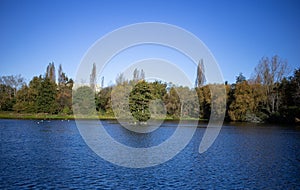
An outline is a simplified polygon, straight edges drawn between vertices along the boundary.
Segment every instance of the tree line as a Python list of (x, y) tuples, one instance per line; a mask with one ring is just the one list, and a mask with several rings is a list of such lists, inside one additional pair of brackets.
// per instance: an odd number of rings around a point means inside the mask
[[(35, 76), (27, 85), (24, 79), (20, 75), (14, 76), (4, 76), (0, 77), (0, 111), (13, 111), (23, 113), (72, 114), (73, 109), (78, 113), (95, 113), (107, 117), (132, 117), (138, 121), (147, 121), (151, 116), (155, 118), (161, 118), (166, 116), (173, 119), (186, 118), (209, 119), (211, 113), (212, 95), (210, 89), (221, 85), (226, 88), (226, 110), (225, 119), (229, 121), (245, 121), (260, 122), (264, 121), (277, 122), (295, 122), (299, 120), (300, 116), (300, 68), (294, 70), (292, 75), (287, 77), (288, 71), (287, 62), (281, 59), (277, 55), (270, 58), (264, 56), (255, 68), (252, 76), (247, 80), (241, 72), (237, 77), (235, 84), (205, 84), (205, 68), (202, 60), (200, 60), (196, 71), (195, 88), (184, 87), (158, 81), (150, 82), (145, 80), (145, 72), (142, 70), (135, 69), (131, 80), (125, 79), (122, 73), (117, 76), (115, 85), (104, 87), (103, 84), (104, 78), (101, 79), (101, 88), (97, 89), (96, 65), (94, 63), (90, 77), (90, 86), (82, 86), (72, 90), (74, 82), (63, 72), (61, 64), (59, 67), (56, 81), (56, 72), (54, 63), (49, 63), (45, 75)], [(91, 107), (96, 108), (91, 111)], [(87, 98), (92, 101), (86, 101)]]
[(56, 80), (56, 71), (54, 63), (50, 63), (47, 67), (46, 73), (44, 75), (34, 76), (32, 80), (26, 85), (25, 80), (21, 75), (13, 76), (4, 76), (0, 77), (0, 100), (1, 98), (0, 107), (0, 111), (13, 111), (21, 113), (48, 113), (52, 114), (63, 113), (68, 114), (72, 113), (72, 96), (73, 80), (68, 78), (66, 74), (63, 72), (61, 64), (59, 65), (57, 83)]

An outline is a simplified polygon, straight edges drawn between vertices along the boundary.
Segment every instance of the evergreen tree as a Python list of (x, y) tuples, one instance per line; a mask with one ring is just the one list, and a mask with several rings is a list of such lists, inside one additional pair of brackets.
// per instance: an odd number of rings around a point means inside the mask
[(42, 79), (39, 87), (38, 88), (38, 95), (36, 100), (38, 109), (38, 112), (47, 113), (57, 113), (57, 105), (56, 100), (57, 94), (56, 85), (51, 79), (46, 77)]
[(151, 99), (152, 101), (152, 96), (150, 86), (148, 83), (143, 80), (141, 80), (135, 85), (130, 94), (129, 99), (129, 105), (130, 111), (135, 119), (140, 122), (144, 122), (151, 118), (151, 114), (149, 108), (149, 103)]
[(236, 78), (236, 84), (241, 83), (245, 81), (246, 81), (246, 77), (241, 73), (239, 73), (239, 74)]
[(283, 79), (279, 89), (280, 90), (281, 98), (282, 105), (280, 109), (280, 116), (281, 114), (283, 120), (287, 122), (295, 122), (295, 121), (300, 119), (300, 68), (294, 71), (294, 75), (288, 78)]
[(36, 75), (29, 83), (29, 86), (25, 85), (17, 92), (16, 100), (16, 104), (14, 106), (14, 110), (18, 112), (33, 113), (37, 113), (38, 111), (38, 101), (37, 103), (38, 91), (39, 91), (42, 79), (42, 76), (37, 77)]

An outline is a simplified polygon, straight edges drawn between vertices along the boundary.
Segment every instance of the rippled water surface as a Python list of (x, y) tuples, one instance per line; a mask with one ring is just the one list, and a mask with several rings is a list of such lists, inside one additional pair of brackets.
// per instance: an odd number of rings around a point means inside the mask
[[(199, 155), (198, 148), (205, 128), (199, 127), (190, 143), (185, 149), (172, 159), (164, 164), (153, 167), (141, 169), (133, 169), (121, 167), (110, 163), (97, 156), (85, 143), (79, 133), (74, 121), (44, 121), (22, 120), (0, 120), (1, 145), (0, 166), (0, 189), (19, 189), (34, 188), (43, 189), (47, 188), (118, 189), (236, 189), (244, 188), (254, 189), (300, 189), (300, 130), (294, 127), (264, 126), (256, 126), (252, 124), (241, 126), (225, 124), (213, 146), (209, 148), (207, 152)], [(176, 128), (176, 123), (168, 122), (152, 133), (144, 134), (131, 132), (115, 123), (104, 120), (103, 124), (110, 135), (121, 143), (135, 147), (147, 147), (157, 145), (169, 138)], [(87, 125), (93, 121), (86, 121)]]

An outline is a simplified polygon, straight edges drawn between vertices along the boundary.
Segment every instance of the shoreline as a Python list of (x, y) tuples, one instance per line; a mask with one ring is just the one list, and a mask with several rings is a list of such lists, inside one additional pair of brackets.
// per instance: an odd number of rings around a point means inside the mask
[[(0, 119), (11, 119), (30, 120), (73, 120), (77, 119), (84, 120), (93, 120), (97, 119), (104, 120), (117, 120), (117, 118), (110, 116), (97, 115), (85, 117), (83, 116), (79, 116), (75, 118), (75, 117), (72, 113), (71, 115), (61, 114), (57, 114), (37, 113), (26, 113), (6, 112), (0, 112)], [(157, 118), (154, 120), (174, 121), (178, 121), (181, 119), (179, 118), (172, 118), (169, 117), (165, 118)], [(183, 118), (182, 120), (190, 121), (193, 120), (197, 120), (202, 122), (206, 122), (209, 121), (205, 119), (189, 118)]]
[[(73, 114), (69, 115), (63, 114), (57, 114), (37, 113), (18, 113), (11, 111), (8, 112), (0, 112), (0, 119), (9, 119), (14, 120), (12, 119), (21, 120), (77, 120), (75, 119), (83, 120), (117, 120), (117, 118), (110, 116), (99, 115), (87, 116), (89, 117), (83, 116), (79, 116), (75, 117)], [(254, 124), (252, 123), (261, 124), (275, 124), (272, 122), (264, 122), (260, 123), (245, 121), (230, 121), (224, 120), (224, 123), (233, 123)], [(182, 118), (181, 121), (194, 121), (199, 120), (197, 121), (203, 123), (207, 123), (210, 121), (206, 119), (190, 118)], [(180, 118), (175, 118), (167, 117), (165, 118), (156, 118), (153, 120), (162, 121), (180, 121)], [(299, 122), (290, 123), (280, 122), (280, 124), (291, 125), (299, 126)], [(277, 123), (279, 122), (274, 122)]]

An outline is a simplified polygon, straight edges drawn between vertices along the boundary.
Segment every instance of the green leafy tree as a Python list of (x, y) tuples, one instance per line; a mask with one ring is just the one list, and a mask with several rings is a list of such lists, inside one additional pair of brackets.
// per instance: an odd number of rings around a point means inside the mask
[(281, 99), (282, 105), (280, 109), (280, 116), (281, 114), (283, 120), (287, 122), (295, 122), (295, 120), (299, 120), (300, 118), (300, 68), (294, 71), (294, 75), (288, 78), (284, 78), (281, 84), (279, 89), (281, 94)]
[(199, 117), (203, 119), (208, 119), (210, 118), (211, 110), (211, 95), (209, 85), (207, 85), (200, 88), (197, 88), (197, 92), (199, 100), (199, 105), (200, 109), (199, 111), (200, 115)]
[(11, 111), (15, 102), (14, 89), (12, 87), (2, 84), (0, 84), (0, 110), (5, 111)]
[(300, 106), (300, 68), (294, 71), (294, 77), (293, 75), (290, 79), (291, 81), (291, 85), (293, 88), (294, 89), (292, 93), (293, 104), (299, 108)]
[(62, 67), (60, 64), (58, 71), (58, 90), (57, 94), (56, 101), (58, 105), (58, 112), (60, 112), (66, 114), (70, 114), (72, 109), (72, 96), (73, 80), (68, 78), (62, 69)]
[(254, 91), (253, 86), (249, 85), (247, 81), (244, 81), (237, 84), (236, 84), (234, 92), (234, 99), (230, 106), (229, 105), (229, 109), (228, 113), (232, 121), (244, 121), (248, 120), (251, 115), (255, 113), (257, 105), (256, 104), (254, 96)]
[(38, 112), (45, 113), (57, 113), (58, 106), (56, 102), (57, 94), (57, 89), (56, 84), (49, 78), (47, 77), (42, 79), (40, 84), (38, 88), (38, 95), (36, 100), (38, 109)]
[(151, 114), (149, 108), (149, 103), (151, 99), (152, 101), (152, 96), (150, 86), (146, 81), (142, 80), (141, 80), (135, 85), (130, 93), (129, 98), (129, 105), (130, 111), (132, 115), (136, 120), (140, 122), (144, 122), (151, 118)]
[(164, 100), (165, 103), (168, 116), (170, 116), (174, 118), (179, 118), (181, 115), (181, 108), (180, 99), (176, 90), (175, 87), (171, 87), (168, 93), (165, 95)]
[(73, 110), (76, 116), (77, 115), (82, 115), (86, 116), (94, 114), (96, 110), (95, 109), (95, 100), (94, 91), (88, 86), (81, 86), (73, 92)]
[(100, 113), (105, 114), (111, 114), (112, 112), (111, 101), (111, 97), (112, 87), (105, 87), (104, 89), (103, 87), (97, 95), (96, 98), (96, 107), (97, 111), (100, 111)]
[(25, 112), (29, 113), (36, 112), (35, 105), (33, 101), (31, 100), (30, 96), (31, 96), (29, 88), (27, 85), (25, 85), (18, 91), (17, 92), (16, 99), (16, 103), (14, 104), (13, 109), (14, 110), (18, 112)]
[(25, 85), (17, 92), (16, 100), (16, 104), (14, 106), (14, 110), (18, 112), (41, 113), (57, 113), (58, 106), (56, 101), (57, 93), (57, 87), (55, 83), (51, 81), (51, 79), (47, 77), (44, 78), (41, 76), (37, 77), (35, 77), (30, 81), (29, 86)]
[(17, 90), (16, 103), (13, 109), (18, 112), (33, 113), (37, 113), (38, 111), (38, 104), (37, 102), (38, 92), (40, 88), (41, 83), (43, 79), (42, 76), (37, 77), (36, 75), (29, 83), (29, 86), (25, 85), (18, 91)]
[(152, 96), (152, 100), (150, 102), (150, 106), (151, 116), (154, 118), (162, 118), (166, 116), (166, 110), (164, 104), (164, 98), (167, 93), (166, 87), (168, 86), (164, 83), (158, 81), (154, 81), (156, 82), (148, 83), (150, 86)]
[(153, 96), (153, 98), (158, 99), (163, 99), (163, 98), (167, 92), (166, 88), (167, 86), (166, 84), (158, 81), (153, 82), (148, 84), (151, 86), (151, 92)]

